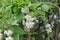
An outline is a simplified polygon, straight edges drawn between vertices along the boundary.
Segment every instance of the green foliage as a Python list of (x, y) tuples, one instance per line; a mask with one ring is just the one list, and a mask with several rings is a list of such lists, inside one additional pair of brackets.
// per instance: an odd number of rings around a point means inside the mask
[(60, 33), (59, 31), (58, 37), (60, 38)]
[(14, 33), (22, 35), (26, 33), (24, 31), (21, 27), (17, 26), (13, 26), (15, 25), (12, 26), (8, 29), (11, 29)]
[(59, 22), (60, 24), (60, 20), (56, 20)]

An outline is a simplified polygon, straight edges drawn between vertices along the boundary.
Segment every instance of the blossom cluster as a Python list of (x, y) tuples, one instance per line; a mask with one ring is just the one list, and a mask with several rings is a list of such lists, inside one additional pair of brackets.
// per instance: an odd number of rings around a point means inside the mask
[(51, 25), (48, 23), (45, 25), (47, 33), (51, 33), (52, 31)]
[[(4, 35), (6, 35), (8, 36), (4, 39), (7, 40), (13, 40), (13, 38), (11, 37), (13, 33), (11, 30), (4, 30)], [(3, 40), (3, 33), (0, 32), (0, 40)]]
[(33, 29), (34, 23), (35, 22), (33, 22), (36, 18), (29, 15), (27, 15), (24, 17), (26, 20), (25, 22), (23, 19), (23, 24), (25, 27), (23, 28), (27, 29), (26, 32), (28, 30), (29, 32), (32, 27)]

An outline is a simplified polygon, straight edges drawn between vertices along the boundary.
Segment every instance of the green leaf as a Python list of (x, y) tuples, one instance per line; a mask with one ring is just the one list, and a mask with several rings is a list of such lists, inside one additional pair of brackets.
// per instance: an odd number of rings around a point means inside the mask
[(60, 20), (57, 20), (57, 22), (60, 22)]
[(49, 6), (45, 4), (46, 5), (43, 5), (41, 6), (43, 11), (48, 11), (49, 10)]
[(19, 35), (14, 33), (13, 36), (12, 36), (14, 40), (18, 40), (19, 37), (17, 36)]
[(32, 40), (35, 40), (35, 38), (32, 38)]
[(3, 8), (3, 7), (1, 7), (0, 10), (1, 13)]
[(7, 20), (8, 24), (12, 24), (14, 21), (14, 19), (12, 15), (8, 20), (8, 22)]
[(38, 2), (37, 3), (33, 3), (30, 8), (35, 9), (42, 4)]
[(5, 10), (8, 11), (6, 10), (12, 9), (10, 8), (14, 5), (11, 5), (7, 6)]
[(60, 33), (59, 31), (58, 37), (60, 37)]
[(26, 0), (26, 2), (30, 2), (30, 0)]
[(25, 31), (21, 28), (18, 26), (13, 25), (13, 26), (10, 27), (10, 28), (14, 33), (22, 35), (25, 34)]
[(18, 21), (19, 20), (23, 20), (24, 14), (22, 13), (18, 13), (17, 16)]
[(40, 14), (45, 17), (45, 12), (41, 11), (40, 10)]

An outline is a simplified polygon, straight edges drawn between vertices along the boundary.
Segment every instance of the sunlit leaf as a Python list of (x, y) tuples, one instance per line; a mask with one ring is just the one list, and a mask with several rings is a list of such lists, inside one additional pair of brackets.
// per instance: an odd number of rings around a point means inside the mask
[(60, 20), (56, 20), (59, 22), (60, 22)]

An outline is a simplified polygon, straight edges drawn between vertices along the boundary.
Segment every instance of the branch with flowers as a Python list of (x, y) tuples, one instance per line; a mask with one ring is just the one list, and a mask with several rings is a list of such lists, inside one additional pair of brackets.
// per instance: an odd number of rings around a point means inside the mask
[(23, 3), (21, 0), (21, 4), (19, 1), (13, 1), (12, 5), (11, 2), (8, 4), (6, 4), (0, 8), (0, 16), (1, 14), (0, 19), (0, 40), (53, 40), (55, 39), (54, 35), (55, 36), (54, 32), (55, 33), (54, 29), (58, 23), (58, 21), (57, 21), (59, 17), (56, 11), (56, 14), (55, 11), (56, 6), (50, 3), (46, 2), (39, 2), (35, 3), (27, 2), (23, 1)]

